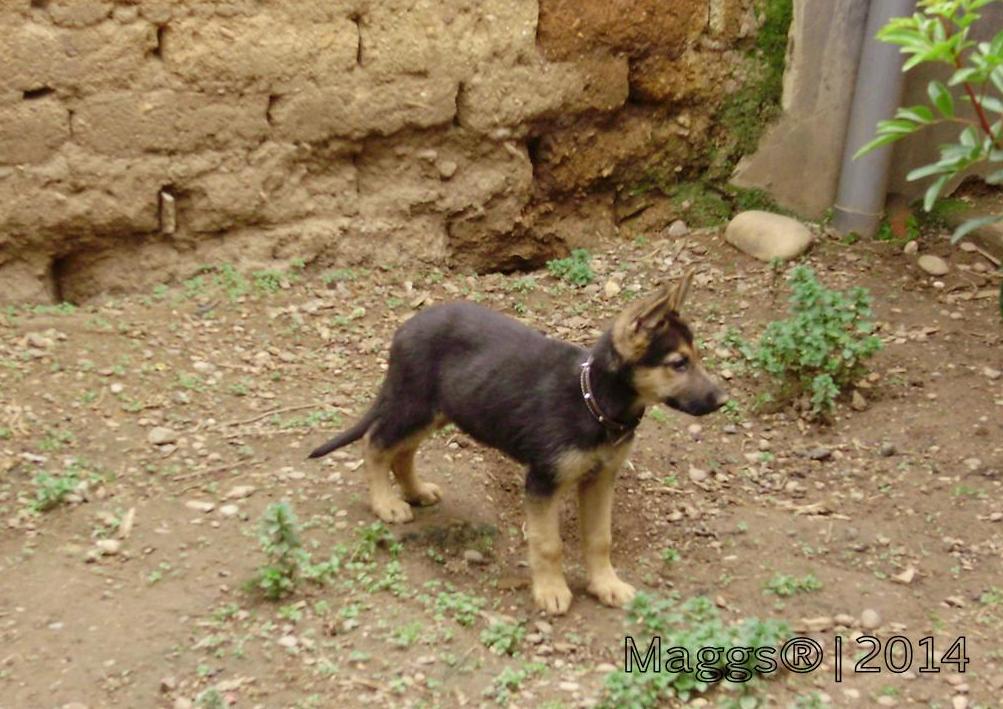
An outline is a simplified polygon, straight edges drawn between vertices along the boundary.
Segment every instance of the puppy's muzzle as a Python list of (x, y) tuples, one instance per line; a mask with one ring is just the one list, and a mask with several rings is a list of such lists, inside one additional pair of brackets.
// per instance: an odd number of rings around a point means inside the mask
[(716, 384), (712, 384), (707, 390), (696, 396), (684, 397), (669, 397), (664, 400), (665, 404), (672, 408), (694, 416), (703, 416), (718, 410), (729, 401), (729, 395), (725, 390)]

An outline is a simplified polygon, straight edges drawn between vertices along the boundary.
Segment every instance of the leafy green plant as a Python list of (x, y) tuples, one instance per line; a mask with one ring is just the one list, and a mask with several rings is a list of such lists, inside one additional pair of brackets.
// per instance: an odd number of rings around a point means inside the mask
[(864, 368), (864, 363), (881, 348), (881, 340), (873, 334), (874, 326), (871, 320), (871, 300), (866, 290), (858, 287), (844, 292), (829, 289), (821, 285), (811, 267), (800, 265), (791, 270), (788, 281), (792, 292), (788, 318), (770, 323), (754, 347), (742, 346), (743, 353), (754, 365), (772, 378), (778, 390), (776, 399), (787, 400), (809, 393), (813, 415), (820, 415), (833, 411), (837, 396), (859, 378)]
[(65, 474), (53, 476), (47, 473), (41, 473), (35, 476), (34, 481), (36, 487), (35, 492), (35, 499), (30, 506), (31, 510), (37, 513), (48, 511), (62, 504), (70, 494), (74, 492), (80, 484), (80, 479), (75, 471), (71, 471)]
[(768, 581), (764, 588), (765, 592), (773, 594), (780, 597), (789, 597), (799, 593), (812, 592), (822, 589), (822, 583), (812, 574), (808, 574), (800, 578), (795, 576), (778, 573)]
[(434, 604), (437, 615), (442, 616), (448, 615), (453, 617), (460, 625), (469, 626), (473, 624), (479, 613), (486, 603), (484, 598), (457, 591), (452, 592), (444, 591), (437, 594)]
[[(934, 178), (924, 194), (924, 210), (930, 211), (949, 182), (957, 176), (976, 166), (987, 166), (990, 171), (984, 180), (993, 185), (1003, 184), (1003, 37), (1003, 28), (988, 42), (976, 42), (968, 35), (982, 17), (978, 10), (998, 0), (919, 0), (920, 11), (909, 17), (894, 18), (876, 35), (881, 41), (900, 46), (902, 53), (908, 55), (902, 71), (908, 71), (921, 64), (947, 64), (951, 69), (951, 75), (946, 84), (939, 80), (931, 80), (926, 88), (931, 103), (899, 108), (894, 118), (878, 122), (876, 137), (857, 152), (856, 157), (902, 139), (930, 126), (942, 123), (956, 124), (960, 130), (956, 142), (939, 145), (940, 157), (936, 162), (913, 169), (907, 176), (908, 181)], [(956, 242), (975, 229), (1003, 220), (1003, 213), (965, 220), (953, 233), (952, 242)], [(958, 107), (966, 104), (973, 110), (974, 118), (959, 115)], [(1003, 317), (1003, 284), (1001, 284), (1000, 307)]]
[(574, 249), (569, 257), (548, 261), (547, 266), (549, 273), (567, 282), (580, 287), (587, 285), (595, 280), (595, 275), (590, 266), (591, 257), (587, 249)]
[(508, 667), (502, 670), (494, 679), (490, 688), (484, 690), (484, 695), (493, 698), (500, 706), (507, 706), (511, 698), (511, 693), (521, 688), (523, 683), (534, 676), (544, 672), (545, 666), (539, 663), (528, 663), (519, 669)]
[(525, 630), (521, 624), (515, 623), (494, 622), (480, 634), (481, 642), (485, 645), (494, 653), (500, 655), (515, 655), (525, 635)]
[[(723, 652), (715, 658), (699, 657), (701, 648), (760, 648), (777, 647), (789, 632), (788, 625), (779, 621), (748, 618), (739, 623), (727, 624), (711, 599), (703, 596), (694, 597), (680, 603), (677, 596), (662, 599), (640, 592), (628, 607), (628, 620), (638, 627), (635, 644), (642, 657), (651, 638), (659, 637), (666, 655), (660, 671), (611, 672), (606, 678), (601, 707), (636, 707), (642, 709), (673, 704), (672, 699), (685, 704), (697, 695), (710, 691), (717, 682), (702, 680), (696, 666), (698, 661), (704, 670), (717, 670), (721, 672), (744, 670), (750, 679), (756, 676), (757, 658), (750, 653), (744, 658), (726, 657)], [(684, 648), (691, 662), (691, 671), (678, 671), (677, 662), (670, 662), (668, 649)]]
[(342, 568), (343, 549), (337, 549), (327, 561), (315, 564), (300, 540), (300, 526), (295, 514), (289, 504), (285, 501), (270, 504), (263, 514), (259, 529), (259, 543), (268, 561), (261, 566), (248, 584), (248, 589), (259, 592), (269, 600), (279, 600), (294, 592), (300, 579), (326, 584)]

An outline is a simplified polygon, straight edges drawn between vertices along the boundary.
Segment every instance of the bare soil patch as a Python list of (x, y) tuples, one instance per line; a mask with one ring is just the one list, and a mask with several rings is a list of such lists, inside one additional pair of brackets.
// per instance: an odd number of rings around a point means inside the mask
[[(829, 701), (836, 706), (920, 704), (995, 706), (1003, 692), (1003, 506), (1000, 488), (1003, 469), (1003, 331), (998, 320), (995, 277), (972, 268), (981, 255), (924, 244), (952, 260), (952, 272), (938, 281), (922, 273), (893, 245), (820, 242), (807, 259), (829, 287), (865, 286), (872, 291), (884, 349), (874, 360), (862, 412), (843, 402), (829, 427), (806, 423), (790, 410), (764, 416), (751, 411), (758, 386), (721, 341), (730, 327), (752, 339), (785, 309), (786, 290), (772, 269), (732, 251), (712, 229), (677, 239), (608, 243), (593, 255), (596, 284), (573, 289), (547, 274), (474, 276), (401, 268), (240, 277), (224, 270), (154, 293), (74, 309), (9, 309), (0, 321), (0, 708), (62, 706), (181, 707), (218, 698), (234, 707), (390, 706), (580, 706), (600, 701), (606, 676), (623, 664), (626, 616), (585, 596), (572, 511), (566, 511), (567, 568), (575, 599), (567, 617), (545, 619), (531, 606), (522, 532), (521, 472), (515, 464), (450, 430), (435, 437), (419, 452), (418, 465), (446, 491), (442, 504), (417, 511), (415, 523), (390, 529), (403, 545), (398, 569), (384, 547), (325, 586), (305, 584), (283, 603), (265, 603), (241, 589), (262, 562), (256, 523), (268, 503), (288, 499), (299, 517), (310, 554), (323, 559), (339, 544), (351, 550), (372, 523), (356, 447), (310, 463), (305, 453), (363, 411), (379, 382), (391, 333), (415, 309), (456, 297), (474, 298), (561, 338), (588, 344), (636, 288), (643, 292), (692, 263), (702, 268), (687, 312), (713, 370), (731, 369), (736, 408), (698, 422), (671, 411), (645, 419), (632, 458), (617, 483), (614, 559), (623, 577), (652, 595), (709, 596), (729, 621), (753, 616), (783, 620), (832, 647), (834, 633), (852, 639), (865, 609), (879, 614), (878, 637), (934, 638), (939, 652), (961, 635), (967, 638), (968, 671), (889, 673), (847, 675), (836, 685), (829, 660), (812, 675), (784, 674), (756, 686), (753, 697), (778, 705)], [(480, 638), (493, 617), (525, 628), (514, 656), (494, 654)], [(782, 597), (765, 591), (778, 575), (815, 576), (821, 588)], [(39, 474), (88, 483), (60, 499), (56, 487), (39, 498)], [(738, 695), (719, 689), (708, 695), (712, 704)], [(602, 286), (612, 279), (622, 288), (610, 298)]]

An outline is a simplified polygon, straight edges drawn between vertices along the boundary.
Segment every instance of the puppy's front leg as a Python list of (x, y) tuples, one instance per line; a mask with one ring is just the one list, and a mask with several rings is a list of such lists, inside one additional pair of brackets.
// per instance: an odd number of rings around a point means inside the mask
[(549, 495), (540, 495), (527, 492), (526, 501), (529, 560), (532, 578), (533, 595), (537, 606), (551, 614), (564, 614), (570, 606), (572, 595), (564, 577), (562, 567), (562, 545), (559, 526), (559, 492), (556, 491)]
[(612, 539), (611, 523), (615, 469), (607, 468), (579, 483), (579, 515), (584, 559), (589, 581), (587, 590), (606, 605), (619, 607), (629, 602), (635, 595), (634, 587), (620, 580), (612, 566), (610, 556)]

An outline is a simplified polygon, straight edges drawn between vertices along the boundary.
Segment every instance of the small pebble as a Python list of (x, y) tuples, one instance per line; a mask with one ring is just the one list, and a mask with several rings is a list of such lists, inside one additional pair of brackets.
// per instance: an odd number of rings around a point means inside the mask
[(866, 609), (861, 613), (860, 620), (861, 627), (867, 630), (877, 629), (881, 624), (881, 618), (878, 612), (873, 609)]
[(177, 433), (170, 429), (165, 427), (155, 427), (149, 431), (147, 438), (150, 444), (160, 446), (176, 442), (179, 439)]
[(481, 565), (486, 563), (486, 560), (484, 556), (480, 551), (473, 549), (468, 549), (463, 552), (463, 558), (468, 564), (477, 565)]

